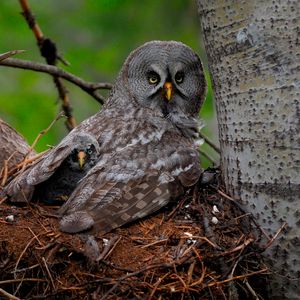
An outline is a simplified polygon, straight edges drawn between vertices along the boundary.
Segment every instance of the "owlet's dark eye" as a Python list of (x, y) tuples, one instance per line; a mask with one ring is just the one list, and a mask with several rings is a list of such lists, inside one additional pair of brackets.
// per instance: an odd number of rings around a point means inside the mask
[(160, 77), (157, 73), (153, 72), (149, 72), (148, 77), (148, 81), (149, 83), (155, 85), (153, 84), (158, 84), (160, 81)]
[(184, 73), (182, 72), (177, 72), (175, 75), (175, 80), (177, 84), (179, 84), (183, 82), (184, 78)]

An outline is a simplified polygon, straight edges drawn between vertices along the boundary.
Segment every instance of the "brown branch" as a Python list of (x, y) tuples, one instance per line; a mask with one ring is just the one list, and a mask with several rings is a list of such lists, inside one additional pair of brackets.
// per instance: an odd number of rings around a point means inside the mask
[(207, 138), (203, 133), (199, 132), (199, 136), (204, 139), (205, 142), (219, 154), (221, 153), (220, 148)]
[(216, 161), (208, 154), (204, 151), (200, 149), (199, 148), (199, 153), (209, 161), (215, 166), (216, 165)]
[(26, 168), (29, 156), (31, 152), (36, 145), (38, 141), (39, 141), (41, 137), (47, 133), (58, 120), (64, 116), (62, 111), (57, 116), (50, 124), (47, 128), (43, 130), (39, 133), (30, 147), (28, 152), (26, 156), (25, 156), (23, 160), (23, 164), (21, 170), (22, 171)]
[(25, 50), (14, 50), (10, 51), (0, 54), (0, 61), (4, 60), (19, 53), (25, 52)]
[[(22, 14), (30, 28), (33, 32), (37, 41), (41, 54), (49, 65), (56, 65), (57, 61), (59, 58), (57, 48), (55, 43), (50, 39), (44, 37), (43, 33), (35, 19), (35, 18), (31, 11), (29, 4), (27, 0), (19, 0), (20, 4), (22, 8)], [(67, 90), (64, 85), (62, 80), (57, 76), (53, 75), (53, 80), (56, 87), (58, 91), (59, 97), (62, 101), (62, 108), (67, 118), (66, 125), (69, 131), (73, 129), (76, 125), (76, 121), (72, 114), (72, 110)]]
[(90, 95), (100, 103), (102, 104), (105, 102), (105, 98), (97, 93), (97, 90), (102, 89), (111, 89), (112, 85), (109, 83), (100, 83), (88, 82), (66, 71), (55, 66), (45, 64), (41, 63), (28, 61), (19, 59), (8, 58), (0, 62), (0, 65), (16, 68), (30, 70), (43, 73), (46, 73), (53, 76), (57, 76), (63, 78), (68, 81), (74, 84)]
[(6, 299), (15, 300), (19, 300), (21, 299), (7, 292), (1, 288), (0, 289), (0, 294), (2, 294)]
[(275, 240), (287, 224), (285, 221), (275, 234), (268, 242), (264, 247), (263, 245), (263, 249), (266, 249), (270, 247), (271, 245)]

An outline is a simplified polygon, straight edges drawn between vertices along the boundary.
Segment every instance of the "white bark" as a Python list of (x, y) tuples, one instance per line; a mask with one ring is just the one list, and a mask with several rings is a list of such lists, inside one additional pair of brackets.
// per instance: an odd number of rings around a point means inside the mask
[(253, 213), (259, 223), (269, 235), (273, 236), (283, 223), (287, 223), (279, 237), (268, 250), (266, 254), (270, 260), (270, 268), (281, 275), (275, 276), (272, 286), (272, 299), (300, 299), (300, 104), (300, 0), (253, 0), (249, 1), (219, 0), (198, 0), (199, 11), (213, 84), (218, 116), (219, 135), (221, 150), (221, 165), (224, 179), (228, 191), (243, 202), (247, 210)]

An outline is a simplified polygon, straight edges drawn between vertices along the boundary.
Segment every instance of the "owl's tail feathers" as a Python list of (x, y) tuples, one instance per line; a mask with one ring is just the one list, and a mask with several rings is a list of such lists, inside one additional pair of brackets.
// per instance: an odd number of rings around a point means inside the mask
[(72, 213), (68, 215), (63, 216), (59, 223), (60, 225), (60, 230), (67, 233), (76, 233), (84, 231), (89, 229), (93, 227), (94, 223), (94, 219), (92, 217), (88, 212), (84, 211), (78, 211)]

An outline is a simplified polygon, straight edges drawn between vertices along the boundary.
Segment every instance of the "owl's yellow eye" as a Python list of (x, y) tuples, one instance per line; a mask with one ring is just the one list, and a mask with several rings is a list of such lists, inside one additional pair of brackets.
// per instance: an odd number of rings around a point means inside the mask
[(158, 74), (154, 72), (150, 72), (148, 75), (148, 80), (150, 84), (158, 84), (160, 80), (160, 78)]
[(177, 72), (175, 76), (175, 80), (177, 84), (178, 84), (182, 83), (184, 79), (184, 75), (183, 72)]

